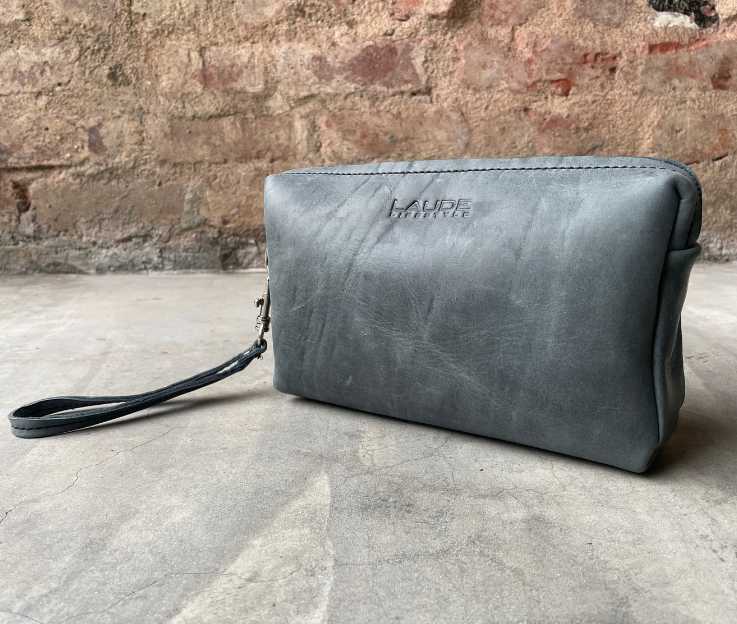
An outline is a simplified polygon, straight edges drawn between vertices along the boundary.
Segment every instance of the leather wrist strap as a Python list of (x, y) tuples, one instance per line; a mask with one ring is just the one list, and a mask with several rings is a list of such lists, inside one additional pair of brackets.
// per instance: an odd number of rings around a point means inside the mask
[[(218, 366), (178, 382), (156, 390), (140, 394), (121, 396), (99, 396), (95, 397), (73, 396), (66, 396), (43, 399), (18, 408), (9, 415), (11, 429), (14, 435), (20, 438), (36, 438), (52, 436), (95, 425), (137, 412), (222, 380), (244, 369), (255, 359), (259, 358), (267, 350), (267, 342), (260, 337), (250, 348)], [(92, 406), (103, 406), (92, 409), (84, 409)]]
[(263, 335), (269, 331), (271, 320), (269, 282), (267, 272), (265, 292), (256, 302), (258, 312), (256, 326), (257, 338), (250, 348), (218, 366), (178, 382), (149, 392), (131, 395), (86, 397), (82, 396), (65, 396), (49, 398), (30, 403), (15, 410), (8, 416), (13, 434), (20, 438), (38, 438), (52, 436), (103, 423), (150, 407), (222, 380), (244, 369), (268, 349)]

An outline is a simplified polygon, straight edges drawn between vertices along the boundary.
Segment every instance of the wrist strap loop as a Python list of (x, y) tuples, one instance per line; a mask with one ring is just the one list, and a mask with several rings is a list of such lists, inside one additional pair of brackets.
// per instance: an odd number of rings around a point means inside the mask
[[(20, 438), (36, 438), (52, 436), (103, 423), (150, 407), (222, 380), (244, 369), (255, 359), (259, 358), (267, 349), (267, 342), (260, 337), (250, 348), (218, 366), (178, 382), (153, 391), (134, 395), (85, 397), (81, 396), (66, 396), (43, 399), (18, 408), (8, 416), (13, 434)], [(92, 409), (84, 409), (92, 406), (105, 406)]]

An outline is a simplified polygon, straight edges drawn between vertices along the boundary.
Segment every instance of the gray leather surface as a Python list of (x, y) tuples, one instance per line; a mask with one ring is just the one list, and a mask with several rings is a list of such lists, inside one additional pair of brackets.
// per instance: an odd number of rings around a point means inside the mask
[[(677, 164), (642, 158), (555, 158), (506, 160), (428, 161), (345, 166), (288, 172), (267, 178), (265, 204), (273, 312), (274, 386), (280, 391), (380, 414), (530, 445), (642, 472), (672, 431), (683, 396), (679, 317), (700, 224), (700, 189), (693, 175)], [(391, 217), (392, 206), (405, 207), (416, 201), (455, 201), (447, 216)]]

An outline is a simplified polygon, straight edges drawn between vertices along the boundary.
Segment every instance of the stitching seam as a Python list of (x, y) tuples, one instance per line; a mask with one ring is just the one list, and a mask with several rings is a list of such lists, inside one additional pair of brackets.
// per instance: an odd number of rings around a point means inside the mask
[[(57, 429), (62, 427), (78, 425), (82, 423), (76, 422), (64, 422), (56, 424), (41, 426), (24, 427), (11, 424), (11, 429), (18, 430), (23, 430), (25, 431), (34, 430)], [(103, 424), (101, 423), (90, 423), (85, 427), (89, 427), (98, 424)]]
[(284, 172), (279, 175), (326, 175), (349, 176), (387, 175), (423, 174), (497, 171), (537, 171), (560, 170), (592, 170), (615, 169), (649, 169), (669, 171), (682, 175), (691, 181), (691, 178), (669, 167), (640, 165), (592, 165), (588, 166), (566, 166), (544, 167), (497, 167), (453, 169), (399, 171), (374, 171), (362, 172), (328, 171), (315, 170), (311, 171), (291, 171)]

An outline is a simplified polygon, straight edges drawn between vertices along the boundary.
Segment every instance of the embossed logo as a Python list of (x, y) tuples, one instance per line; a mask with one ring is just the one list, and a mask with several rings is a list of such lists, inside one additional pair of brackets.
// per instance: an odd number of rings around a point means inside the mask
[(446, 199), (426, 200), (416, 199), (406, 202), (402, 202), (395, 198), (392, 202), (389, 214), (389, 218), (414, 219), (460, 218), (468, 218), (472, 216), (472, 201), (469, 199)]

